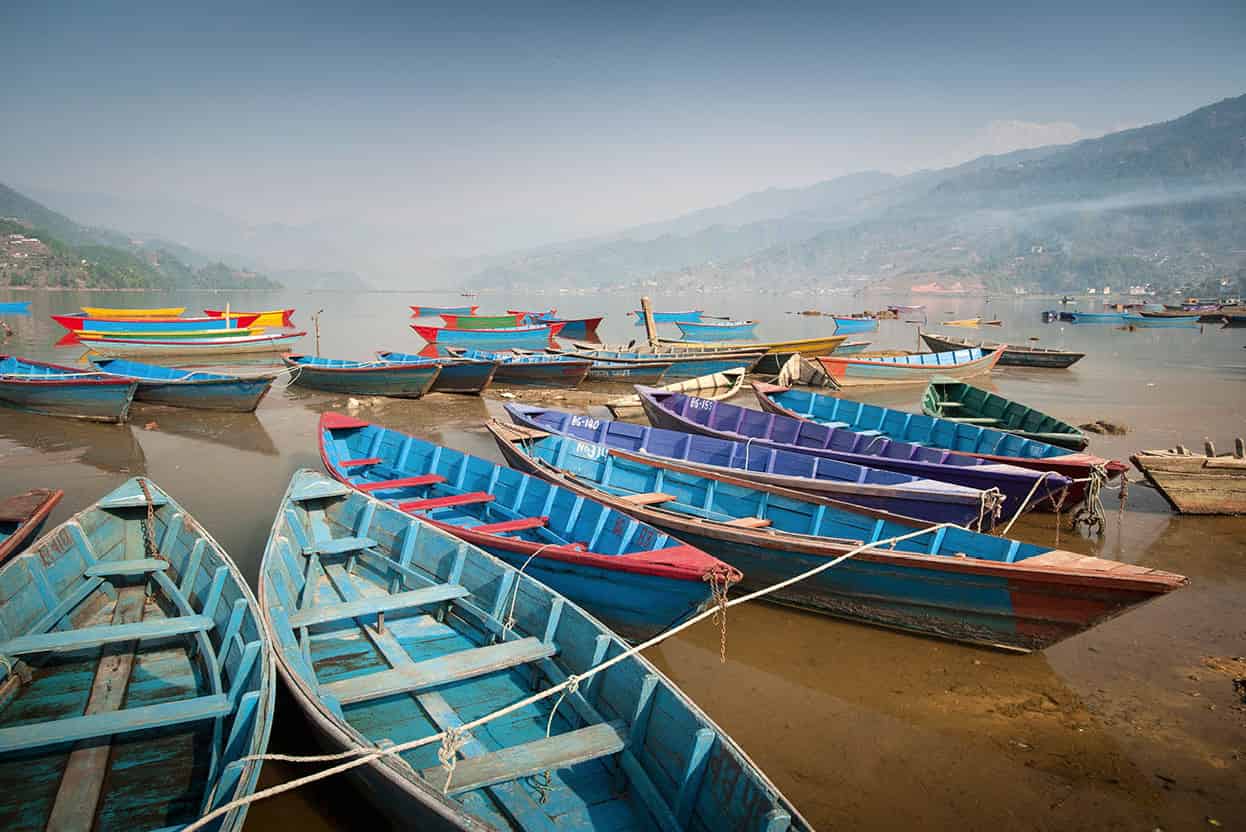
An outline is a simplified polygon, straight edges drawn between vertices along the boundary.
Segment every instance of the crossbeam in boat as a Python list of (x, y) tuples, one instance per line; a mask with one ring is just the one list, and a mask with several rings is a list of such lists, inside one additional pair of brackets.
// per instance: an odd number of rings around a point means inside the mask
[(295, 611), (288, 617), (293, 627), (309, 626), (343, 619), (360, 617), (385, 612), (408, 609), (465, 597), (471, 593), (463, 586), (455, 584), (440, 584), (433, 586), (399, 593), (369, 597), (354, 601), (329, 604), (318, 604)]
[(4, 753), (137, 731), (166, 727), (228, 715), (233, 710), (227, 695), (216, 694), (128, 709), (0, 729), (0, 753)]
[(209, 631), (214, 625), (213, 619), (205, 615), (184, 616), (113, 626), (105, 625), (45, 633), (39, 635), (21, 636), (0, 644), (0, 654), (19, 655), (50, 651), (83, 649), (113, 643), (142, 639), (164, 638)]

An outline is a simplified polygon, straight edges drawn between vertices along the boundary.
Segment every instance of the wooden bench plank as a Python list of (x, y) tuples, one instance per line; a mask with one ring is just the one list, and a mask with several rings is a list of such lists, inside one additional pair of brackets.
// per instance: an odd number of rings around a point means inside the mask
[(663, 503), (675, 500), (675, 496), (659, 492), (649, 492), (626, 495), (622, 497), (623, 500), (636, 505), (645, 506)]
[(217, 694), (141, 707), (0, 729), (0, 754), (57, 744), (193, 722), (228, 715), (232, 710), (227, 695)]
[(374, 540), (366, 537), (343, 537), (329, 539), (315, 540), (303, 549), (304, 556), (309, 556), (313, 554), (338, 554), (376, 547), (378, 543)]
[(492, 502), (496, 497), (486, 492), (470, 492), (461, 494), (403, 502), (398, 505), (399, 509), (405, 511), (417, 511), (462, 505)]
[(550, 518), (542, 516), (540, 517), (531, 517), (469, 527), (469, 530), (478, 532), (496, 534), (513, 531), (517, 531), (547, 526)]
[(768, 518), (750, 517), (737, 518), (723, 523), (723, 525), (741, 528), (765, 528), (772, 525), (772, 521)]
[(436, 474), (427, 474), (417, 476), (373, 482), (359, 483), (354, 486), (359, 490), (369, 493), (378, 491), (417, 486), (432, 485), (446, 482), (446, 478)]
[(356, 601), (328, 604), (318, 604), (293, 612), (288, 618), (293, 627), (309, 626), (348, 618), (352, 618), (405, 609), (466, 597), (470, 592), (459, 584), (443, 584), (410, 591), (364, 598)]
[[(626, 746), (624, 722), (601, 723), (483, 755), (458, 761), (447, 794), (455, 795), (503, 782), (507, 782), (548, 770), (564, 768), (621, 752)], [(444, 768), (438, 766), (421, 771), (422, 775), (439, 790), (444, 786), (447, 774)]]
[(368, 458), (341, 460), (338, 464), (342, 468), (362, 467), (376, 465), (380, 464), (383, 460), (377, 457), (372, 457)]
[(344, 705), (437, 686), (483, 675), (552, 656), (556, 653), (556, 648), (533, 637), (457, 652), (384, 671), (366, 674), (321, 685), (323, 690), (333, 695)]
[(148, 558), (146, 559), (138, 559), (103, 561), (96, 562), (87, 568), (83, 574), (88, 577), (107, 576), (121, 576), (145, 574), (150, 572), (167, 570), (169, 566), (168, 561), (156, 558)]
[(59, 650), (74, 650), (133, 640), (162, 638), (209, 631), (214, 625), (213, 619), (205, 615), (193, 615), (115, 626), (103, 625), (71, 630), (49, 632), (39, 635), (21, 636), (0, 644), (0, 654), (18, 655)]

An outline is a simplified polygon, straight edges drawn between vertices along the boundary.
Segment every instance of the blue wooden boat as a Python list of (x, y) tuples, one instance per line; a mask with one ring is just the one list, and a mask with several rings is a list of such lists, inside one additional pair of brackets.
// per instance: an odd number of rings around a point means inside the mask
[[(253, 793), (261, 763), (248, 757), (265, 753), (273, 715), (275, 674), (258, 609), (242, 575), (219, 546), (186, 511), (150, 481), (132, 479), (36, 542), (31, 549), (0, 567), (0, 653), (8, 660), (0, 665), (0, 771), (0, 829), (168, 830), (181, 828), (207, 812)], [(244, 805), (212, 821), (207, 830), (239, 830), (247, 813)]]
[(588, 378), (599, 381), (609, 381), (633, 384), (659, 384), (665, 379), (675, 363), (674, 359), (664, 358), (663, 359), (624, 361), (602, 360), (591, 360)]
[(245, 378), (238, 376), (171, 368), (119, 359), (92, 358), (93, 365), (106, 374), (135, 381), (138, 386), (133, 398), (138, 401), (184, 408), (238, 412), (253, 412), (270, 389), (276, 374), (266, 374)]
[[(639, 364), (668, 363), (669, 367), (665, 371), (662, 378), (668, 381), (695, 378), (731, 370), (742, 366), (750, 373), (764, 354), (764, 350), (740, 351), (707, 353), (689, 352), (675, 350), (652, 352), (624, 350), (578, 348), (574, 353), (561, 353), (592, 358), (595, 363), (635, 363)], [(634, 383), (652, 383), (638, 381)]]
[(1145, 315), (1132, 312), (1124, 314), (1122, 319), (1124, 323), (1138, 327), (1152, 328), (1157, 327), (1183, 327), (1190, 328), (1199, 326), (1199, 317), (1196, 312), (1189, 316), (1171, 315)]
[(39, 414), (106, 422), (125, 422), (137, 386), (135, 382), (108, 376), (103, 373), (9, 356), (0, 354), (0, 405)]
[(596, 331), (605, 316), (576, 319), (557, 317), (552, 310), (547, 312), (539, 313), (524, 312), (515, 310), (507, 310), (522, 316), (525, 323), (531, 324), (542, 323), (559, 323), (563, 325), (559, 335), (564, 338), (588, 338), (596, 335)]
[(822, 356), (817, 359), (822, 368), (838, 387), (869, 386), (926, 383), (934, 376), (944, 376), (962, 379), (990, 373), (1004, 353), (1004, 347), (989, 352), (981, 349), (958, 350), (951, 352), (848, 356), (837, 354)]
[(470, 359), (496, 361), (497, 367), (494, 377), (499, 383), (508, 385), (571, 388), (577, 387), (589, 373), (592, 361), (559, 355), (535, 354), (524, 355), (507, 352), (489, 352), (474, 350), (453, 350), (454, 354)]
[(619, 632), (640, 640), (682, 621), (699, 611), (711, 599), (707, 575), (721, 574), (734, 581), (739, 578), (714, 558), (618, 513), (493, 462), (338, 414), (323, 414), (319, 434), (322, 459), (330, 475), (360, 491), (380, 496), (401, 509), (487, 550), (585, 606)]
[(30, 489), (24, 493), (0, 499), (0, 565), (25, 548), (25, 544), (37, 534), (48, 516), (64, 495), (63, 490), (41, 489)]
[(211, 316), (162, 318), (144, 317), (112, 318), (93, 317), (83, 312), (65, 315), (51, 315), (52, 319), (72, 332), (151, 334), (189, 332), (215, 332), (228, 329), (246, 329), (251, 327), (260, 314), (232, 315), (228, 318)]
[(446, 306), (413, 305), (409, 307), (412, 311), (412, 317), (437, 317), (443, 314), (460, 315), (469, 315), (474, 314), (479, 307), (475, 305)]
[(835, 322), (836, 326), (835, 333), (848, 334), (873, 331), (877, 331), (879, 327), (877, 319), (871, 318), (843, 317), (839, 316), (831, 316)]
[[(703, 310), (688, 310), (686, 311), (662, 312), (655, 311), (651, 313), (655, 323), (673, 323), (678, 321), (691, 322), (701, 321), (704, 314)], [(632, 314), (636, 316), (637, 320), (637, 325), (644, 325), (644, 314), (643, 310), (634, 310)]]
[[(1187, 583), (1183, 576), (1139, 566), (1089, 557), (943, 525), (909, 539), (868, 549), (824, 572), (765, 597), (769, 600), (816, 612), (952, 640), (1017, 651), (1040, 650)], [(860, 546), (923, 530), (929, 524), (732, 477), (716, 476), (670, 461), (635, 455), (599, 455), (595, 446), (552, 435), (539, 438), (494, 421), (488, 425), (508, 463), (580, 494), (606, 502), (716, 555), (744, 572), (743, 588), (756, 590), (790, 578)]]
[(526, 349), (545, 349), (553, 344), (552, 338), (560, 332), (562, 324), (554, 323), (483, 329), (465, 329), (425, 326), (412, 324), (411, 328), (427, 342), (440, 347), (462, 347), (488, 350), (521, 348)]
[[(456, 750), (444, 749), (439, 735), (581, 674), (627, 649), (624, 643), (578, 606), (533, 578), (434, 527), (308, 471), (296, 472), (277, 517), (261, 567), (259, 595), (281, 675), (320, 744), (337, 752), (429, 739), (427, 743), (353, 769), (368, 796), (399, 828), (425, 830), (723, 830), (809, 830), (808, 824), (734, 742), (642, 656), (629, 657), (569, 690), (472, 729)], [(441, 759), (455, 760), (451, 775)]]
[(381, 351), (376, 353), (379, 360), (390, 363), (409, 364), (434, 363), (441, 368), (429, 392), (438, 392), (479, 395), (488, 387), (494, 378), (499, 362), (493, 359), (441, 356), (428, 357), (412, 354), (389, 351)]
[(1125, 318), (1125, 313), (1121, 312), (1098, 313), (1074, 311), (1074, 312), (1061, 313), (1061, 319), (1068, 320), (1075, 323), (1110, 323), (1115, 324), (1122, 323)]
[(845, 341), (833, 350), (834, 353), (840, 355), (856, 354), (862, 352), (872, 344), (868, 341)]
[(419, 398), (429, 391), (440, 372), (440, 366), (434, 362), (424, 362), (417, 364), (400, 364), (384, 361), (367, 362), (324, 358), (304, 355), (283, 355), (284, 364), (292, 369), (291, 384), (322, 390), (353, 395), (380, 396), (403, 398)]
[(31, 301), (20, 301), (18, 302), (0, 302), (0, 314), (23, 315), (30, 315)]
[[(814, 455), (961, 485), (981, 490), (996, 488), (1006, 497), (1007, 517), (1059, 496), (1071, 487), (1070, 477), (1048, 474), (916, 443), (896, 441), (870, 431), (855, 432), (844, 428), (680, 394), (640, 388), (636, 389), (648, 420), (655, 426), (749, 443), (751, 448), (767, 447)], [(1028, 506), (1025, 501), (1033, 489), (1034, 495)]]
[[(876, 508), (919, 519), (990, 529), (995, 523), (994, 507), (999, 495), (939, 481), (921, 479), (914, 476), (795, 452), (769, 448), (753, 448), (745, 443), (574, 414), (532, 406), (510, 403), (504, 407), (515, 424), (596, 445), (601, 458), (616, 452), (647, 455), (675, 461), (714, 474), (745, 476), (750, 480), (817, 494), (849, 504)], [(569, 451), (569, 443), (560, 453)]]
[(701, 321), (697, 322), (683, 321), (675, 321), (686, 340), (711, 342), (725, 340), (745, 340), (754, 338), (757, 321)]

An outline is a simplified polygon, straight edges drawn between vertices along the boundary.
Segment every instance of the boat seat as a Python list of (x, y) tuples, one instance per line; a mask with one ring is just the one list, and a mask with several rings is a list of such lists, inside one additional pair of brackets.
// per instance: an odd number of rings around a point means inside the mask
[(676, 500), (675, 496), (659, 492), (649, 492), (626, 495), (622, 496), (623, 500), (636, 505), (643, 506), (658, 504)]
[(321, 685), (322, 691), (333, 695), (343, 705), (426, 689), (499, 671), (553, 656), (558, 651), (554, 645), (534, 637), (526, 638), (456, 652), (382, 671), (368, 673)]
[(494, 523), (467, 527), (472, 531), (493, 534), (499, 534), (514, 531), (518, 531), (546, 526), (549, 521), (549, 517), (542, 516), (538, 517), (530, 517)]
[(850, 427), (850, 423), (839, 421), (826, 421), (820, 423), (824, 426), (831, 429), (841, 429)]
[(0, 754), (150, 729), (155, 729), (228, 715), (233, 709), (226, 694), (216, 694), (171, 702), (23, 725), (0, 729)]
[(494, 495), (484, 492), (470, 492), (454, 495), (410, 501), (398, 504), (398, 508), (404, 511), (417, 511), (471, 504), (490, 502), (495, 499)]
[(386, 490), (417, 486), (440, 484), (446, 481), (445, 477), (435, 474), (427, 474), (417, 476), (388, 480), (354, 484), (358, 490), (370, 493), (375, 491)]
[[(626, 727), (622, 721), (597, 724), (493, 752), (457, 761), (447, 794), (452, 796), (491, 785), (515, 780), (548, 770), (564, 768), (622, 752), (626, 746)], [(422, 770), (423, 777), (439, 790), (444, 787), (448, 773), (444, 767), (438, 766)]]
[(146, 574), (151, 572), (168, 570), (169, 564), (167, 560), (156, 558), (142, 559), (99, 561), (88, 567), (83, 574), (87, 577), (121, 576)]
[(366, 598), (349, 602), (326, 604), (317, 604), (294, 612), (289, 615), (289, 623), (295, 628), (338, 620), (416, 607), (465, 597), (471, 593), (459, 584), (440, 584), (415, 590)]
[(189, 615), (114, 626), (104, 625), (17, 637), (0, 644), (0, 653), (11, 656), (59, 650), (76, 650), (132, 640), (164, 638), (209, 631), (214, 625), (213, 619), (205, 615)]
[(742, 517), (727, 521), (723, 525), (742, 528), (765, 528), (772, 525), (772, 521), (768, 518), (750, 517)]
[(371, 548), (378, 545), (375, 540), (365, 537), (344, 537), (316, 540), (303, 548), (304, 557), (316, 554), (337, 554)]
[(377, 465), (384, 461), (380, 458), (373, 457), (371, 458), (350, 459), (340, 461), (339, 466), (345, 468), (361, 467)]
[(978, 425), (992, 425), (1000, 423), (998, 419), (989, 417), (950, 417), (949, 421), (952, 421), (963, 424)]
[(883, 436), (882, 432), (877, 430), (864, 430), (860, 431), (855, 431), (859, 434), (863, 436), (872, 437)]
[(962, 402), (954, 401), (945, 401), (939, 403), (939, 407), (944, 408), (960, 408), (965, 406)]

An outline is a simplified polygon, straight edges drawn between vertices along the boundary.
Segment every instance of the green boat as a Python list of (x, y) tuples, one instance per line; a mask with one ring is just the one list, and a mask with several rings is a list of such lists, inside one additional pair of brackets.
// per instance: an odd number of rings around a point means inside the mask
[(964, 423), (992, 428), (1077, 451), (1083, 450), (1089, 444), (1086, 435), (1079, 429), (1033, 408), (955, 379), (936, 377), (929, 382), (922, 399), (922, 409), (925, 414)]
[(440, 315), (448, 327), (462, 329), (486, 329), (509, 328), (520, 325), (523, 321), (523, 315), (516, 313), (494, 315), (476, 315), (444, 314)]

